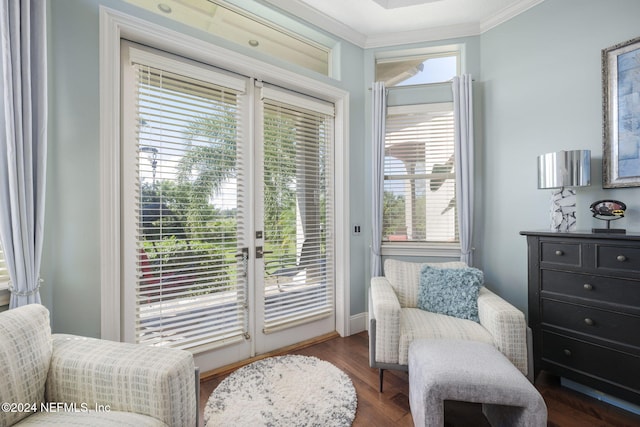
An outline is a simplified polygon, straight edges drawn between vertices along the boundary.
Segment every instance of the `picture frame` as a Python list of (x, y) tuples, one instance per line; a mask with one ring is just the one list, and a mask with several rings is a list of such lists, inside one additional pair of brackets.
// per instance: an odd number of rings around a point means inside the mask
[(603, 188), (635, 187), (640, 186), (640, 37), (614, 45), (602, 50), (603, 123)]

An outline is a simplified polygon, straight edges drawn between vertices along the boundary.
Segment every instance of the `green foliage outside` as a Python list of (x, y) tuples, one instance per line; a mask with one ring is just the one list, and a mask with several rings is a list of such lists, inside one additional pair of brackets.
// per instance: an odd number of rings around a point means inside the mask
[(383, 201), (383, 240), (390, 240), (390, 236), (406, 236), (410, 233), (413, 240), (424, 240), (426, 233), (426, 211), (425, 207), (426, 201), (426, 195), (421, 195), (415, 197), (415, 205), (412, 214), (413, 222), (413, 230), (407, 230), (405, 213), (405, 199), (404, 195), (397, 195), (390, 191), (385, 191)]
[[(183, 133), (191, 145), (179, 162), (177, 180), (154, 179), (152, 183), (143, 183), (141, 187), (142, 214), (140, 219), (143, 236), (142, 246), (151, 266), (150, 276), (162, 281), (163, 292), (171, 299), (171, 282), (186, 282), (193, 285), (187, 296), (226, 290), (236, 283), (237, 241), (238, 226), (236, 209), (215, 209), (210, 199), (219, 193), (224, 182), (236, 177), (237, 140), (235, 111), (227, 108), (214, 116), (202, 117), (189, 124)], [(265, 124), (264, 213), (265, 233), (265, 259), (267, 274), (284, 267), (296, 267), (296, 164), (296, 133), (295, 122), (287, 117), (266, 117)], [(151, 285), (149, 295), (157, 295), (159, 286)], [(184, 291), (174, 297), (185, 297)], [(324, 207), (324, 200), (319, 202)]]

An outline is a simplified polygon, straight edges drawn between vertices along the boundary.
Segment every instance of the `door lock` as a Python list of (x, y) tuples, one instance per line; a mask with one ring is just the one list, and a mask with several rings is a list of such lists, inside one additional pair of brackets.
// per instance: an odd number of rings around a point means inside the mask
[(256, 249), (256, 259), (258, 259), (263, 258), (265, 254), (270, 254), (274, 252), (272, 251), (264, 251), (263, 247), (261, 246), (257, 246)]

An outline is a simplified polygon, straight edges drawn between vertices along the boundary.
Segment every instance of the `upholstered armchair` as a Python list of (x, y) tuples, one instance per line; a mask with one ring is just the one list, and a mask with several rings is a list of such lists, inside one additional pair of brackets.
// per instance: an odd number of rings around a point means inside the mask
[(3, 406), (0, 412), (0, 426), (22, 425), (101, 426), (161, 426), (192, 427), (198, 424), (198, 372), (191, 354), (187, 351), (130, 344), (63, 334), (51, 334), (48, 309), (38, 303), (0, 313), (0, 402)]
[[(530, 335), (522, 312), (483, 286), (479, 290), (477, 301), (477, 313), (479, 322), (428, 311), (418, 308), (418, 300), (420, 276), (424, 264), (387, 259), (384, 264), (384, 277), (372, 277), (369, 295), (369, 347), (370, 367), (379, 369), (380, 391), (382, 391), (384, 369), (408, 370), (408, 345), (415, 339), (421, 338), (434, 339), (444, 338), (470, 340), (489, 343), (501, 351), (526, 377), (531, 370), (528, 354)], [(466, 264), (459, 262), (431, 263), (426, 265), (447, 269), (466, 268)]]

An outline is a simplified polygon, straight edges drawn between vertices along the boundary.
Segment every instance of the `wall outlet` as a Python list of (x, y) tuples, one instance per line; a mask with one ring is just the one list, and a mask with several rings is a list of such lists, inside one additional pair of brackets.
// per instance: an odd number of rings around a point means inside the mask
[(363, 228), (359, 225), (355, 224), (352, 227), (352, 234), (355, 235), (360, 235), (361, 233), (361, 228)]

